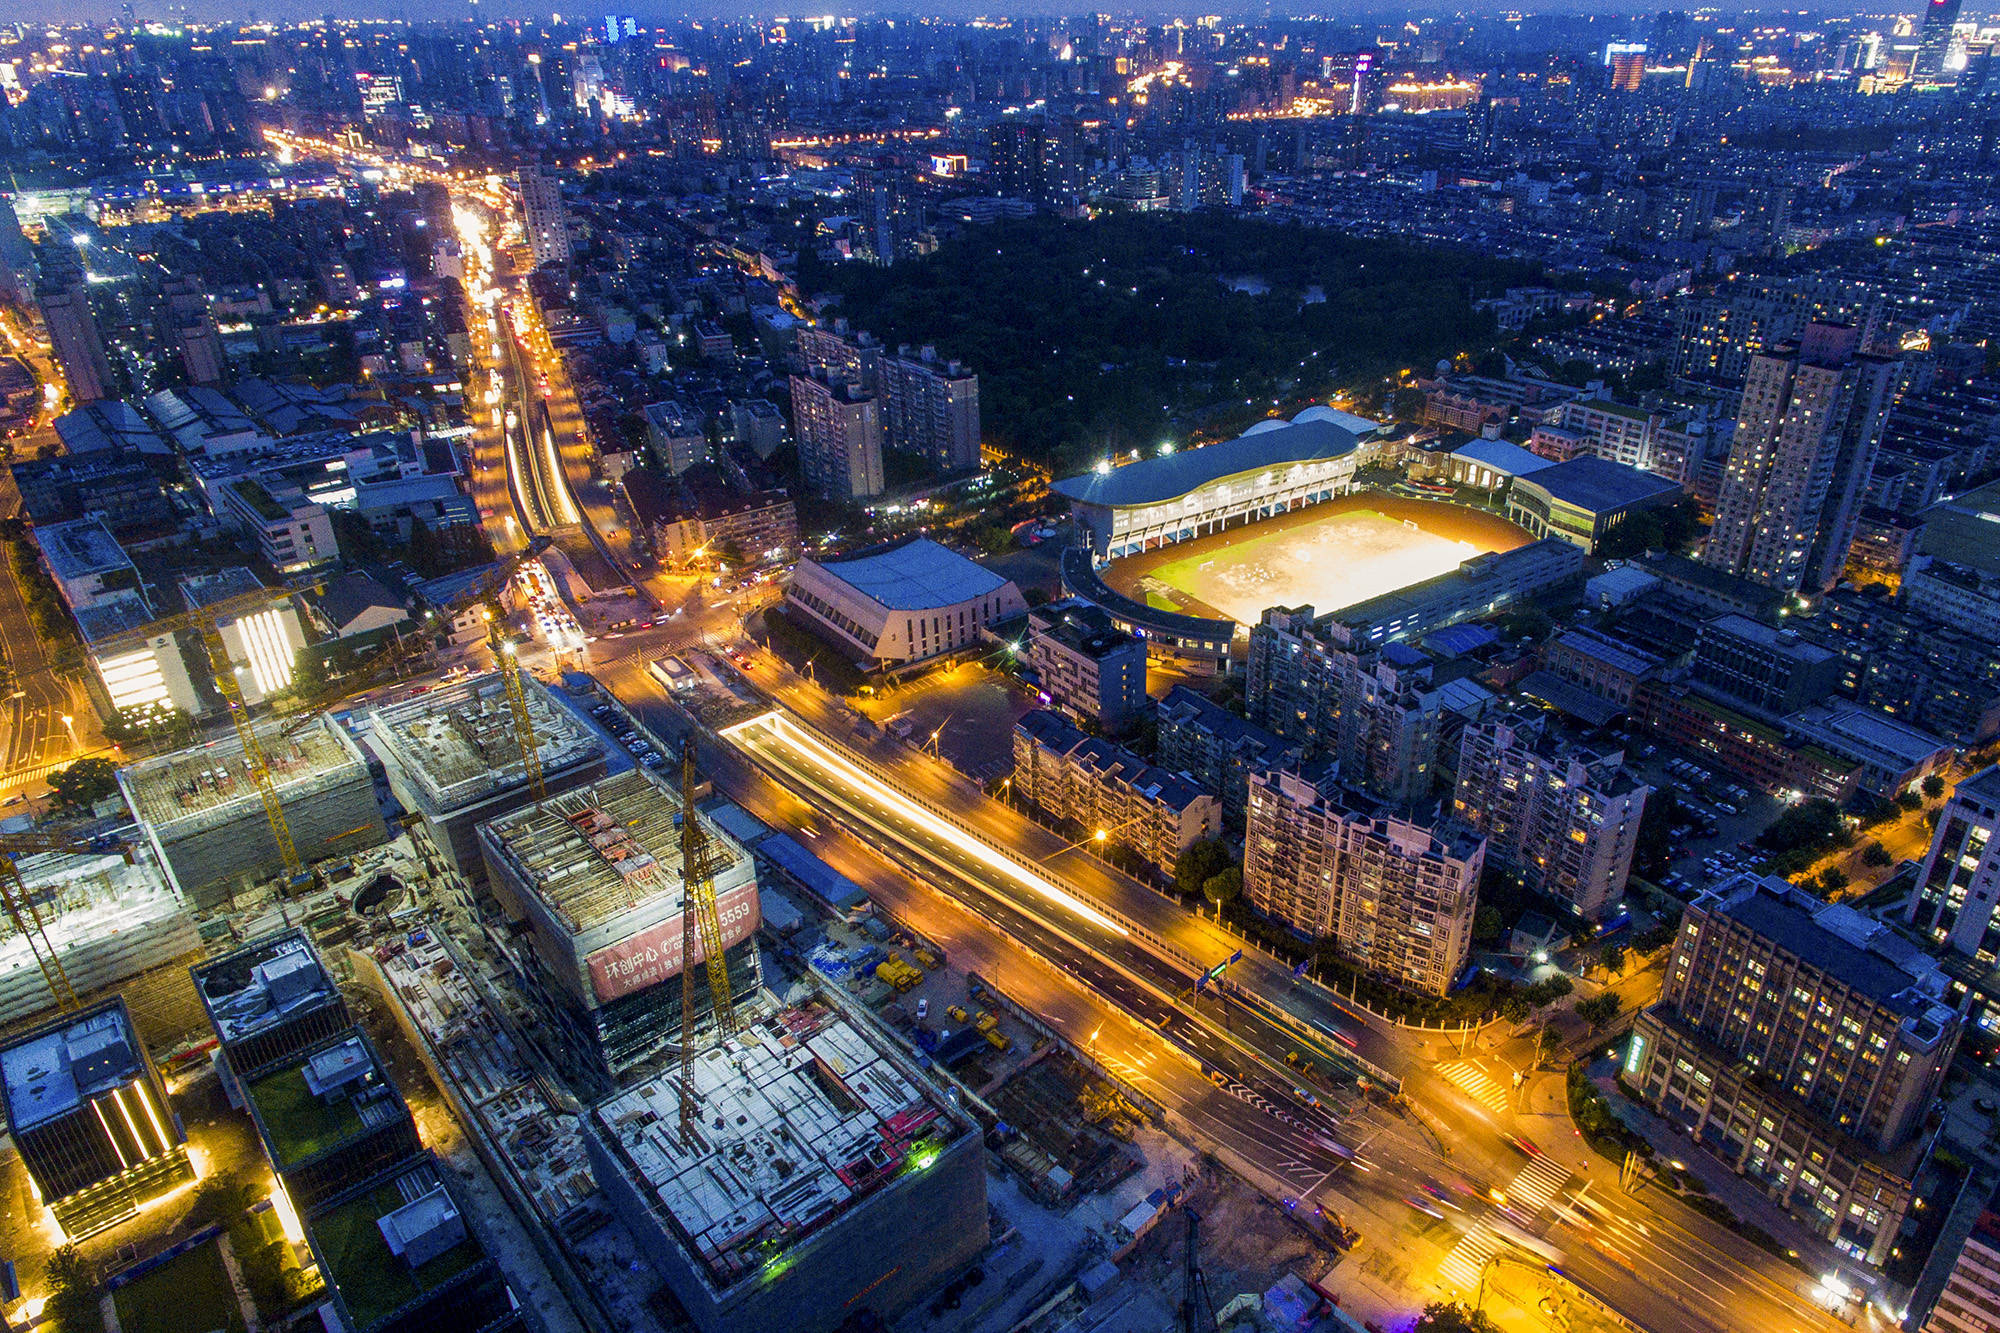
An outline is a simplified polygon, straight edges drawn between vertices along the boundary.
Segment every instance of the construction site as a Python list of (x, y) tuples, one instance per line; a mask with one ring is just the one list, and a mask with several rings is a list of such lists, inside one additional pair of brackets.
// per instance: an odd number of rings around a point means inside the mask
[[(232, 735), (204, 745), (140, 761), (118, 771), (119, 786), (176, 889), (196, 907), (205, 910), (225, 904), (239, 889), (289, 869), (240, 739)], [(287, 730), (277, 726), (258, 728), (257, 739), (298, 858), (304, 864), (329, 855), (357, 852), (385, 841), (387, 834), (364, 757), (353, 741), (328, 717)]]
[[(480, 826), (478, 834), (492, 892), (512, 923), (525, 923), (527, 930), (509, 932), (520, 970), (559, 1039), (551, 1056), (580, 1090), (602, 1093), (617, 1077), (679, 1044), (682, 1019), (681, 972), (707, 960), (697, 941), (694, 958), (682, 959), (686, 894), (682, 876), (681, 799), (638, 769), (564, 792)], [(696, 817), (719, 854), (713, 881), (716, 913), (733, 995), (751, 995), (761, 982), (753, 937), (760, 919), (755, 869), (748, 855), (699, 812)], [(695, 973), (698, 1013), (710, 1009), (706, 970)]]
[[(61, 851), (22, 857), (15, 862), (25, 899), (31, 903), (60, 974), (77, 994), (86, 994), (191, 956), (201, 945), (196, 922), (136, 827), (115, 830), (102, 844), (105, 850)], [(0, 1028), (59, 1004), (34, 947), (11, 918), (0, 919)]]
[(818, 1000), (770, 1014), (694, 1056), (691, 1082), (698, 1115), (693, 1134), (681, 1133), (680, 1079), (674, 1074), (640, 1083), (599, 1104), (586, 1122), (587, 1146), (604, 1198), (702, 1333), (758, 1327), (828, 1333), (862, 1300), (889, 1320), (985, 1248), (988, 1238), (984, 1152), (977, 1127), (900, 1056), (843, 1014)]
[(365, 725), (368, 745), (382, 760), (391, 788), (405, 810), (422, 818), (435, 844), (460, 874), (477, 883), (484, 873), (475, 832), (477, 824), (510, 812), (546, 793), (556, 793), (603, 776), (607, 766), (603, 748), (588, 727), (530, 675), (519, 673), (532, 750), (527, 747), (502, 674), (494, 671), (369, 711)]

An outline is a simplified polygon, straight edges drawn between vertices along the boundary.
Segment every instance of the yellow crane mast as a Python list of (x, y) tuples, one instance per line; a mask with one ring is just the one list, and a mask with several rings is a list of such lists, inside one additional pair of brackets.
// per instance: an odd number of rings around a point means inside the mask
[(79, 1001), (17, 866), (17, 856), (48, 852), (88, 853), (118, 851), (129, 865), (134, 859), (130, 846), (115, 840), (79, 840), (62, 834), (16, 833), (0, 835), (0, 905), (27, 943), (60, 1010), (74, 1009)]
[(702, 950), (718, 1034), (726, 1037), (736, 1031), (733, 997), (727, 971), (715, 893), (715, 873), (730, 863), (730, 858), (708, 833), (695, 816), (696, 766), (692, 737), (683, 740), (681, 758), (681, 794), (680, 834), (683, 884), (682, 931), (682, 996), (680, 1054), (680, 1117), (683, 1142), (692, 1145), (696, 1136), (697, 1109), (693, 1085), (693, 1036), (695, 1020), (695, 990), (693, 960), (697, 946)]

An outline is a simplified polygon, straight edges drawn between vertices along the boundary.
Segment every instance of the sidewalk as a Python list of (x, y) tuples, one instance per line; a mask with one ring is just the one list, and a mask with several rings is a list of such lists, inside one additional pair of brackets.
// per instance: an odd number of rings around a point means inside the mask
[[(1590, 1067), (1590, 1077), (1622, 1122), (1652, 1145), (1663, 1162), (1676, 1162), (1740, 1220), (1761, 1228), (1781, 1245), (1795, 1251), (1809, 1273), (1842, 1272), (1865, 1268), (1860, 1262), (1809, 1231), (1760, 1190), (1735, 1173), (1684, 1133), (1647, 1109), (1628, 1100), (1616, 1085), (1616, 1063), (1600, 1059)], [(1662, 1185), (1654, 1185), (1656, 1192), (1673, 1197), (1673, 1191)]]

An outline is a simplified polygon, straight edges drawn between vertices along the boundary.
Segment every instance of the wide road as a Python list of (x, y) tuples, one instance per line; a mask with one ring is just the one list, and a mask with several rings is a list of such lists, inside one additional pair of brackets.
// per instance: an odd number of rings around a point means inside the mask
[[(51, 667), (43, 641), (34, 626), (10, 562), (0, 556), (0, 655), (4, 655), (7, 672), (0, 684), (0, 737), (4, 737), (4, 748), (0, 748), (0, 791), (32, 786), (38, 792), (48, 773), (85, 754), (104, 748), (100, 721), (87, 691), (74, 679), (57, 674)], [(0, 465), (0, 517), (19, 513), (21, 501), (10, 470)]]

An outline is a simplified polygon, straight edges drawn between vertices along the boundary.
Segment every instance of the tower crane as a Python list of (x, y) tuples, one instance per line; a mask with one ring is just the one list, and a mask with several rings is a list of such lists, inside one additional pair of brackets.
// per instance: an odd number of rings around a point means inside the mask
[(49, 852), (85, 854), (118, 852), (129, 865), (135, 860), (131, 846), (116, 839), (78, 839), (65, 834), (24, 832), (0, 835), (0, 906), (27, 943), (60, 1010), (76, 1008), (77, 996), (46, 933), (44, 922), (19, 871), (17, 857)]
[(214, 684), (226, 707), (244, 753), (245, 762), (257, 790), (289, 881), (295, 885), (304, 877), (304, 868), (283, 810), (265, 752), (252, 727), (246, 703), (237, 680), (237, 669), (220, 634), (219, 621), (268, 609), (277, 599), (276, 590), (261, 589), (197, 607), (180, 614), (150, 623), (106, 645), (112, 651), (128, 637), (135, 643), (183, 629), (194, 629), (201, 636)]
[(715, 873), (731, 863), (731, 857), (707, 832), (695, 815), (696, 767), (692, 736), (682, 742), (680, 836), (683, 885), (681, 974), (682, 994), (680, 1056), (680, 1125), (683, 1142), (692, 1147), (696, 1137), (696, 1102), (693, 1085), (693, 1042), (695, 990), (692, 960), (697, 945), (703, 951), (712, 1007), (719, 1032), (726, 1037), (736, 1031), (733, 997), (725, 960), (715, 893)]

